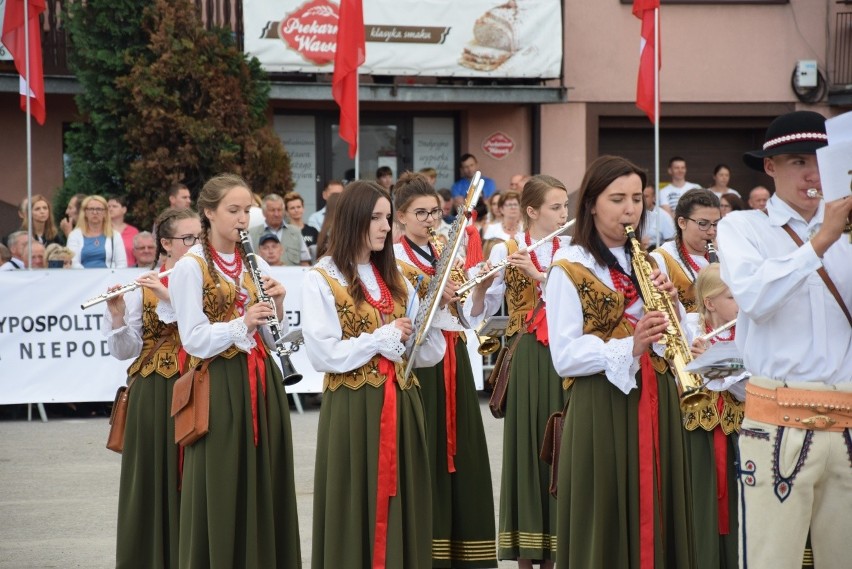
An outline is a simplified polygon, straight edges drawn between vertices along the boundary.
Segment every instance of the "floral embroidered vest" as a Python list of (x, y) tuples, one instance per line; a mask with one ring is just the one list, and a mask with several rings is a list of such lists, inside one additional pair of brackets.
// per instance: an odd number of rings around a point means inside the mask
[[(211, 274), (206, 260), (189, 252), (188, 256), (192, 258), (198, 263), (202, 273), (202, 304), (204, 313), (212, 323), (219, 322), (226, 322), (240, 317), (234, 302), (234, 298), (237, 292), (235, 285), (227, 279), (220, 276), (219, 280), (220, 286), (218, 292), (216, 284)], [(258, 292), (253, 280), (248, 272), (244, 271), (242, 275), (242, 287), (248, 291), (249, 295), (247, 302), (247, 307), (258, 301)], [(218, 356), (229, 359), (241, 352), (235, 345), (232, 345)], [(203, 360), (192, 355), (189, 359), (189, 366), (195, 366)], [(233, 304), (234, 308), (227, 312)]]
[[(157, 317), (156, 310), (159, 300), (150, 289), (142, 287), (142, 336), (143, 344), (140, 354), (128, 369), (128, 375), (139, 373), (143, 377), (147, 377), (156, 372), (163, 377), (168, 379), (176, 375), (179, 371), (178, 353), (180, 348), (179, 336), (176, 323), (166, 324)], [(142, 361), (147, 358), (151, 351), (163, 336), (167, 338), (145, 365), (141, 366)]]
[[(325, 279), (333, 293), (335, 305), (342, 332), (342, 339), (354, 338), (364, 333), (371, 333), (383, 325), (376, 309), (366, 301), (356, 306), (346, 287), (321, 268), (315, 268)], [(367, 385), (374, 387), (381, 387), (388, 377), (380, 373), (378, 369), (381, 354), (375, 354), (368, 362), (356, 369), (343, 373), (325, 373), (323, 390), (335, 391), (342, 386), (355, 390)], [(388, 322), (405, 316), (406, 307), (395, 298), (393, 312), (388, 317)], [(394, 363), (397, 378), (404, 377), (405, 361)], [(419, 384), (413, 376), (406, 389)]]
[[(625, 301), (624, 295), (606, 285), (589, 269), (580, 263), (572, 262), (562, 259), (553, 263), (551, 270), (557, 267), (565, 272), (577, 290), (583, 315), (583, 333), (597, 336), (603, 341), (626, 338), (633, 334), (634, 326), (624, 317)], [(668, 367), (667, 362), (652, 353), (651, 360), (657, 372), (664, 373)], [(573, 381), (572, 377), (563, 380), (563, 387), (567, 389)]]
[(669, 252), (659, 247), (655, 252), (659, 252), (663, 258), (668, 272), (669, 278), (677, 289), (678, 297), (686, 312), (691, 313), (697, 312), (696, 297), (694, 287), (694, 282), (681, 265)]
[[(535, 308), (537, 300), (536, 284), (522, 271), (510, 265), (506, 267), (504, 279), (505, 287), (505, 297), (508, 309), (509, 321), (506, 331), (506, 338), (511, 337), (523, 327), (528, 314)], [(506, 241), (509, 256), (519, 249), (517, 241), (511, 239)]]

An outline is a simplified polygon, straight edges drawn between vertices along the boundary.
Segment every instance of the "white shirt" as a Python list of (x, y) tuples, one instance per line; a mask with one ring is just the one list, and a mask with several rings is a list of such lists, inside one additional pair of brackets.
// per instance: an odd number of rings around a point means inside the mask
[[(575, 285), (563, 270), (558, 269), (549, 271), (545, 295), (548, 311), (548, 329), (551, 357), (556, 371), (560, 377), (586, 376), (603, 372), (612, 384), (626, 394), (637, 386), (635, 376), (639, 369), (639, 358), (633, 356), (633, 336), (605, 341), (594, 335), (583, 333), (583, 314), (581, 302)], [(593, 272), (601, 282), (615, 290), (609, 268), (599, 264), (585, 248), (574, 245), (557, 253), (555, 260), (565, 259), (570, 262), (578, 262)], [(627, 273), (632, 273), (632, 266), (623, 247), (610, 249)], [(642, 318), (644, 305), (640, 297), (627, 309), (627, 313), (637, 319)]]
[[(211, 322), (203, 310), (202, 295), (203, 276), (198, 261), (185, 254), (176, 264), (169, 278), (170, 303), (160, 301), (157, 306), (157, 315), (165, 323), (177, 321), (180, 337), (185, 351), (191, 355), (201, 358), (208, 358), (221, 353), (233, 345), (242, 351), (249, 352), (256, 344), (253, 335), (248, 334), (248, 329), (242, 317), (224, 322)], [(267, 346), (273, 345), (273, 341), (267, 325), (259, 327)], [(261, 274), (269, 274), (269, 264), (256, 257)], [(189, 252), (203, 259), (203, 250), (201, 244), (195, 244)], [(285, 317), (280, 322), (280, 332), (282, 336), (288, 332), (288, 323)], [(233, 283), (233, 279), (223, 273), (216, 267), (220, 279)], [(219, 253), (227, 263), (234, 259), (234, 254)], [(241, 287), (242, 293), (248, 295), (248, 291)], [(244, 273), (247, 267), (243, 266)]]
[(666, 186), (660, 189), (659, 203), (669, 206), (673, 213), (681, 196), (687, 191), (691, 189), (699, 189), (702, 187), (697, 184), (689, 182), (685, 182), (682, 186), (678, 187), (670, 183)]
[[(305, 273), (302, 290), (302, 305), (311, 308), (310, 315), (304, 319), (303, 330), (306, 352), (313, 368), (319, 372), (342, 373), (356, 369), (367, 363), (374, 355), (379, 354), (395, 362), (401, 361), (406, 348), (400, 341), (401, 333), (392, 320), (370, 333), (363, 333), (354, 338), (342, 339), (343, 334), (331, 288), (323, 275), (318, 270), (310, 270)], [(416, 355), (414, 367), (427, 367), (437, 364), (444, 356), (446, 343), (440, 329), (434, 326), (429, 329), (426, 340), (420, 347)], [(374, 298), (380, 297), (380, 289), (370, 264), (358, 265), (358, 275), (370, 295)], [(343, 286), (349, 285), (329, 256), (320, 259), (314, 267), (322, 269)], [(408, 290), (409, 302), (407, 314), (413, 320), (419, 306), (417, 295), (407, 280), (403, 279)]]
[[(503, 304), (505, 292), (505, 270), (500, 270), (485, 293), (483, 313), (472, 317), (472, 304), (469, 300), (463, 304), (464, 316), (472, 329), (476, 329), (482, 321), (498, 312)], [(534, 250), (540, 266), (546, 271), (553, 261), (552, 252), (552, 244), (543, 244)], [(492, 248), (489, 258), (489, 263), (493, 266), (504, 261), (508, 256), (508, 249), (505, 243), (499, 243)], [(570, 245), (570, 237), (558, 237), (559, 245), (557, 253)], [(519, 247), (526, 247), (524, 234), (518, 234)], [(544, 283), (539, 283), (538, 287), (540, 291)]]
[(118, 360), (126, 360), (138, 357), (143, 346), (142, 331), (142, 287), (124, 294), (125, 309), (123, 326), (113, 329), (113, 323), (112, 316), (108, 308), (105, 309), (104, 316), (101, 321), (101, 331), (107, 339), (107, 344), (111, 355)]
[(518, 231), (514, 234), (510, 234), (506, 232), (504, 227), (501, 222), (496, 222), (488, 225), (483, 232), (482, 240), (485, 240), (495, 238), (503, 241), (514, 238), (522, 242), (524, 233), (522, 225), (519, 225)]
[(317, 231), (321, 231), (325, 216), (326, 212), (326, 207), (324, 207), (310, 215), (306, 223), (310, 226), (314, 227)]
[[(722, 278), (728, 285), (739, 307), (735, 342), (743, 356), (745, 368), (757, 376), (766, 376), (777, 380), (818, 381), (833, 384), (852, 381), (852, 330), (844, 314), (816, 271), (821, 265), (825, 267), (847, 306), (852, 306), (852, 246), (845, 234), (828, 249), (821, 262), (808, 240), (821, 226), (824, 215), (824, 203), (820, 204), (817, 213), (809, 223), (778, 197), (774, 195), (767, 204), (767, 215), (759, 211), (732, 212), (722, 219), (718, 233)], [(806, 243), (799, 248), (782, 227), (786, 222)]]
[[(642, 231), (642, 235), (649, 237), (650, 243), (656, 246), (660, 246), (663, 242), (668, 241), (674, 238), (676, 234), (674, 223), (671, 215), (660, 207), (656, 207), (652, 210), (646, 210), (644, 222)], [(659, 241), (657, 238), (658, 224), (659, 222)]]

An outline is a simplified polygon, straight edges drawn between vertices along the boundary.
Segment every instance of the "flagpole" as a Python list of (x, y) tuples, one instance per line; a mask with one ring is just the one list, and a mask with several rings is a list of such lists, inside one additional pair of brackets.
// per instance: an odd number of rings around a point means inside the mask
[(33, 232), (32, 209), (32, 139), (30, 83), (31, 68), (30, 64), (29, 21), (28, 15), (29, 7), (29, 0), (24, 0), (24, 14), (25, 58), (25, 83), (26, 111), (25, 115), (26, 125), (26, 137), (27, 157), (26, 161), (27, 175), (27, 204), (28, 226), (28, 238), (27, 269), (31, 271), (32, 265), (32, 250)]
[(357, 126), (356, 133), (356, 147), (354, 173), (354, 179), (359, 181), (360, 177), (360, 102), (359, 81), (360, 71), (358, 66), (355, 71), (356, 95), (356, 122)]
[[(656, 205), (657, 208), (661, 207), (660, 201), (660, 137), (659, 133), (660, 111), (660, 90), (659, 57), (659, 29), (660, 25), (659, 16), (659, 6), (655, 7), (654, 46), (654, 114), (655, 118), (654, 125), (654, 154)], [(660, 222), (660, 216), (658, 211), (657, 218), (656, 238), (655, 243), (660, 244), (661, 231)]]

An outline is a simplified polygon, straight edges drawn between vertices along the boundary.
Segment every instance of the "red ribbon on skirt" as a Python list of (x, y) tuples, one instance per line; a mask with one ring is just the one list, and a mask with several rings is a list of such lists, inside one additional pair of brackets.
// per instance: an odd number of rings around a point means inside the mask
[(443, 334), (447, 345), (443, 366), (445, 393), (445, 405), (447, 440), (447, 462), (448, 472), (452, 473), (456, 471), (454, 460), (457, 449), (457, 412), (456, 389), (457, 363), (455, 350), (458, 333), (444, 330)]
[[(727, 437), (723, 432), (720, 423), (713, 431), (713, 439), (715, 459), (717, 499), (718, 513), (718, 523), (720, 535), (729, 535), (729, 527), (728, 489), (727, 472)], [(724, 404), (724, 400), (720, 393), (717, 402), (717, 408), (721, 423), (721, 417)]]
[[(528, 312), (525, 321), (528, 333), (534, 333), (538, 342), (545, 346), (549, 346), (549, 339), (546, 314), (546, 308), (543, 306), (536, 315), (534, 309)], [(535, 319), (533, 321), (533, 315), (535, 314)]]
[(257, 446), (259, 438), (258, 419), (258, 403), (257, 382), (260, 381), (265, 399), (266, 391), (266, 381), (265, 360), (266, 352), (261, 338), (259, 333), (255, 332), (254, 336), (255, 342), (255, 346), (247, 355), (248, 377), (250, 392), (252, 417), (253, 435), (254, 445)]
[[(652, 569), (655, 565), (655, 552), (654, 495), (656, 490), (658, 501), (661, 484), (659, 434), (659, 401), (657, 379), (650, 357), (647, 351), (640, 358), (642, 384), (638, 410), (639, 477), (640, 569)], [(660, 523), (663, 528), (662, 512)]]
[(384, 386), (384, 400), (382, 406), (380, 422), (375, 531), (372, 569), (384, 569), (386, 565), (387, 545), (387, 534), (389, 519), (389, 502), (391, 497), (397, 495), (397, 420), (396, 389), (395, 384), (397, 380), (394, 363), (380, 355), (378, 368), (379, 372), (387, 377)]

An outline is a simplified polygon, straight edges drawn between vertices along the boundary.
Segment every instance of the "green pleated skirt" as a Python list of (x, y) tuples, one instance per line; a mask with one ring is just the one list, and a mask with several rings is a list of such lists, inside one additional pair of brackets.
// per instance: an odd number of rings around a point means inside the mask
[(549, 416), (563, 408), (566, 396), (562, 383), (553, 366), (549, 349), (537, 341), (534, 334), (524, 334), (520, 339), (510, 366), (504, 429), (498, 553), (499, 559), (556, 560), (556, 499), (549, 494), (550, 466), (539, 458), (540, 449)]
[(116, 558), (116, 569), (177, 569), (180, 495), (178, 489), (178, 448), (174, 441), (174, 423), (170, 415), (174, 378), (168, 379), (154, 373), (147, 377), (138, 377), (130, 390), (119, 489)]
[[(326, 390), (323, 395), (319, 419), (315, 473), (311, 569), (370, 569), (372, 565), (375, 530), (380, 423), (385, 387), (364, 386), (354, 390), (342, 385), (334, 391)], [(386, 568), (426, 569), (431, 567), (432, 511), (431, 487), (423, 405), (419, 387), (401, 390), (396, 386), (397, 495), (390, 498), (387, 535)]]
[(230, 359), (218, 358), (210, 364), (210, 431), (205, 437), (185, 449), (182, 485), (180, 527), (180, 569), (286, 569), (302, 567), (295, 494), (292, 437), (288, 403), (280, 371), (271, 358), (266, 358), (266, 396), (257, 381), (258, 443), (255, 447), (252, 422), (251, 399), (246, 356), (241, 353)]
[[(640, 394), (642, 387), (640, 374), (636, 375), (640, 386), (626, 395), (611, 384), (603, 374), (576, 378), (569, 391), (570, 402), (565, 419), (560, 455), (558, 485), (558, 564), (560, 569), (575, 568), (639, 569), (640, 565), (640, 548), (638, 420)], [(677, 391), (672, 375), (656, 374), (658, 397), (660, 487), (654, 491), (654, 565), (656, 569), (688, 569), (695, 566), (689, 473)]]
[(726, 437), (727, 467), (727, 496), (729, 531), (728, 535), (720, 535), (717, 495), (717, 480), (714, 441), (714, 433), (700, 428), (692, 431), (685, 431), (685, 439), (690, 468), (690, 477), (693, 502), (693, 520), (697, 568), (702, 569), (735, 569), (739, 568), (738, 553), (738, 490), (736, 470), (736, 434)]
[(482, 419), (466, 344), (459, 338), (455, 343), (456, 369), (455, 391), (456, 405), (456, 453), (454, 457), (455, 472), (448, 472), (447, 441), (446, 387), (443, 361), (433, 367), (417, 369), (425, 411), (432, 486), (432, 566), (438, 568), (478, 568), (497, 567), (493, 491), (488, 453)]

